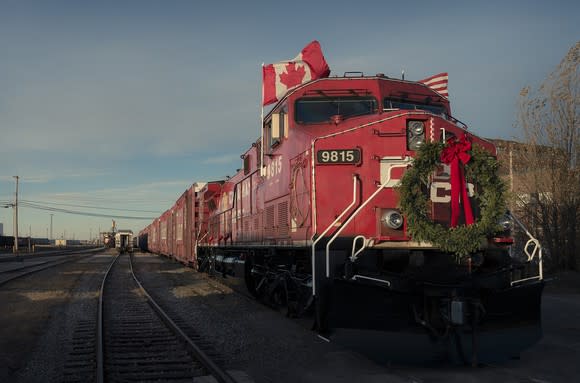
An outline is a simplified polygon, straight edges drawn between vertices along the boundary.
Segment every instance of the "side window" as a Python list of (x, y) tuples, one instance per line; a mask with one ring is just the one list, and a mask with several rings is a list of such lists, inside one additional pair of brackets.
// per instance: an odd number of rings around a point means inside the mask
[(273, 125), (273, 115), (272, 118), (265, 122), (264, 127), (264, 137), (265, 141), (268, 145), (265, 149), (271, 146), (272, 146), (273, 138), (273, 133), (272, 129)]
[(287, 137), (287, 133), (286, 128), (287, 117), (285, 112), (283, 109), (279, 114), (279, 136), (282, 137)]
[(261, 169), (262, 163), (262, 154), (261, 150), (262, 146), (262, 142), (260, 141), (258, 141), (256, 146), (256, 150), (257, 156), (256, 154), (257, 169)]
[(264, 130), (265, 142), (267, 142), (269, 148), (275, 147), (281, 143), (282, 139), (288, 137), (288, 116), (285, 107), (283, 107), (275, 113), (272, 113), (268, 120), (264, 123)]
[(250, 173), (250, 155), (248, 154), (244, 155), (243, 164), (244, 175), (246, 175)]
[(271, 148), (272, 147), (277, 146), (280, 142), (280, 136), (281, 138), (280, 129), (280, 114), (272, 114), (271, 118), (272, 117), (270, 125), (270, 138), (269, 143)]

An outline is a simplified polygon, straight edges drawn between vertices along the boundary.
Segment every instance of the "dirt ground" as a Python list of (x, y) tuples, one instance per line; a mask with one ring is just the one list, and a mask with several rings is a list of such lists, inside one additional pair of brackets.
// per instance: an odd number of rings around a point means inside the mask
[[(208, 329), (218, 349), (223, 348), (232, 360), (238, 359), (237, 369), (248, 371), (255, 382), (289, 381), (314, 382), (466, 382), (554, 382), (575, 381), (580, 374), (580, 366), (577, 362), (580, 354), (580, 273), (568, 272), (545, 276), (548, 281), (543, 298), (542, 315), (544, 337), (538, 344), (522, 354), (520, 359), (509, 361), (502, 365), (471, 368), (442, 366), (434, 368), (377, 365), (355, 353), (323, 343), (309, 331), (265, 307), (226, 292), (207, 294), (218, 287), (204, 282), (206, 278), (165, 258), (142, 254), (139, 258), (144, 279), (153, 287), (170, 286), (167, 290), (168, 302), (179, 301), (185, 314)], [(53, 343), (63, 342), (67, 334), (60, 333), (48, 338), (45, 333), (58, 322), (64, 322), (63, 315), (79, 298), (77, 289), (88, 271), (93, 270), (95, 280), (100, 278), (99, 270), (105, 266), (109, 259), (102, 259), (98, 265), (79, 266), (74, 264), (46, 270), (0, 287), (0, 382), (12, 382), (23, 376), (19, 381), (42, 381), (43, 371), (24, 372), (43, 363), (30, 363), (31, 358), (41, 359), (44, 364), (49, 364), (61, 357), (59, 346), (38, 348), (43, 338)], [(241, 315), (245, 320), (246, 326), (242, 327), (235, 320)], [(303, 365), (303, 370), (296, 371), (296, 365)], [(265, 373), (270, 365), (270, 373)]]
[(8, 379), (14, 372), (23, 367), (27, 355), (30, 354), (37, 340), (43, 333), (55, 310), (65, 307), (77, 282), (80, 274), (66, 274), (51, 269), (8, 283), (0, 288), (0, 303), (3, 313), (0, 317), (0, 381), (9, 381)]

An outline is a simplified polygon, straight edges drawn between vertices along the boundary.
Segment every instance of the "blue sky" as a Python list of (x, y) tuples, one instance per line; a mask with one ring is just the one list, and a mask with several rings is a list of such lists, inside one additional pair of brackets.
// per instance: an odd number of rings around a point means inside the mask
[[(513, 138), (517, 133), (513, 128), (519, 90), (526, 85), (535, 86), (554, 69), (572, 45), (580, 39), (580, 1), (367, 1), (360, 3), (349, 1), (206, 1), (52, 1), (0, 0), (0, 207), (14, 200), (15, 175), (20, 176), (20, 199), (43, 206), (105, 216), (95, 217), (53, 212), (53, 237), (85, 238), (111, 226), (111, 216), (153, 217), (167, 209), (192, 182), (223, 178), (240, 167), (240, 155), (259, 134), (261, 76), (260, 65), (292, 58), (311, 40), (319, 40), (333, 75), (354, 71), (398, 77), (404, 68), (407, 79), (418, 80), (443, 71), (449, 72), (449, 90), (453, 113), (477, 134), (492, 138)], [(46, 237), (50, 224), (50, 211), (20, 207), (19, 234)], [(138, 231), (149, 221), (117, 217), (117, 226)], [(5, 235), (12, 235), (12, 209), (0, 209)]]

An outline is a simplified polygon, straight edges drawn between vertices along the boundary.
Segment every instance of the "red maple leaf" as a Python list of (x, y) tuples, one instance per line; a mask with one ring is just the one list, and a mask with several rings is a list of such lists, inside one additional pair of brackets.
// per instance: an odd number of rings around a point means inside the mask
[(296, 63), (288, 63), (285, 68), (287, 72), (280, 74), (280, 82), (288, 88), (301, 84), (306, 73), (304, 67), (302, 66), (298, 68), (296, 67)]

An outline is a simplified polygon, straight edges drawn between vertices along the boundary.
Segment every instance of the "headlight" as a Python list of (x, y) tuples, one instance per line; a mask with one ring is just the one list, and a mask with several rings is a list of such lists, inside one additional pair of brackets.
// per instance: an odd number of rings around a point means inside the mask
[(407, 146), (409, 150), (416, 150), (423, 144), (425, 140), (424, 136), (425, 126), (423, 121), (412, 120), (407, 122)]
[(421, 121), (410, 121), (409, 123), (409, 127), (410, 133), (411, 131), (413, 135), (419, 135), (423, 134), (424, 130), (424, 123)]
[(423, 137), (415, 137), (415, 138), (411, 140), (409, 145), (409, 149), (414, 150), (416, 150), (420, 148), (420, 147), (424, 142), (425, 141)]
[(403, 223), (403, 218), (402, 216), (398, 211), (394, 210), (386, 210), (383, 214), (381, 218), (381, 222), (385, 224), (390, 228), (393, 229), (400, 229)]
[(504, 215), (499, 219), (498, 224), (504, 232), (505, 231), (510, 231), (513, 227), (513, 222), (509, 216), (508, 215)]

